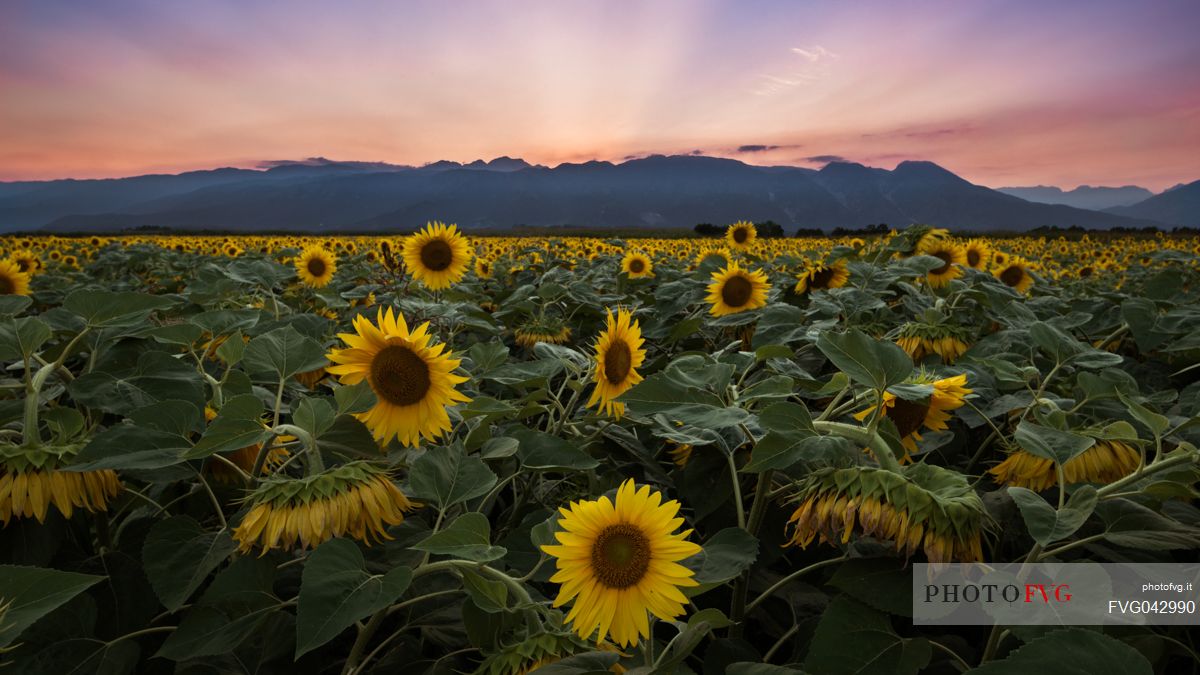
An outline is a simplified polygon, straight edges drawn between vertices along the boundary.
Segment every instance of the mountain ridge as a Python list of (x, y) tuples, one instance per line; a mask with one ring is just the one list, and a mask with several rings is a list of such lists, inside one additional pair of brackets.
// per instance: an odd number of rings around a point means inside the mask
[(777, 221), (788, 227), (854, 227), (882, 222), (897, 226), (917, 222), (960, 229), (1022, 231), (1041, 226), (1130, 227), (1160, 224), (1153, 218), (1034, 203), (970, 182), (932, 162), (909, 159), (888, 170), (850, 162), (832, 162), (820, 169), (784, 166), (760, 167), (732, 159), (694, 155), (651, 155), (617, 163), (595, 160), (547, 167), (506, 156), (466, 163), (442, 160), (417, 167), (376, 162), (343, 162), (320, 158), (263, 162), (258, 170), (229, 168), (115, 179), (0, 183), (0, 230), (90, 231), (139, 227), (236, 230), (410, 229), (434, 218), (469, 228), (572, 225), (586, 227), (690, 228), (698, 222)]

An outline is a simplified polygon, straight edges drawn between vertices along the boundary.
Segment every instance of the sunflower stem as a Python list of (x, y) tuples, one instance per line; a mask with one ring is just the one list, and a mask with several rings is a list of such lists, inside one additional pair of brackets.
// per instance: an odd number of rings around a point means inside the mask
[(881, 468), (897, 474), (902, 473), (900, 465), (887, 442), (880, 435), (862, 427), (842, 423), (818, 420), (813, 420), (813, 426), (819, 431), (843, 437), (855, 442), (868, 446), (872, 451)]
[(28, 447), (36, 447), (41, 445), (41, 438), (39, 428), (39, 412), (40, 394), (46, 382), (51, 374), (61, 368), (75, 345), (89, 332), (90, 328), (85, 328), (68, 343), (59, 356), (54, 362), (44, 365), (30, 378), (30, 371), (27, 361), (26, 374), (26, 397), (24, 408), (22, 436), (24, 445)]
[(734, 496), (738, 526), (744, 530), (746, 527), (746, 520), (739, 478), (734, 456), (734, 451), (725, 452), (729, 469)]
[[(754, 496), (750, 514), (747, 523), (746, 528), (749, 533), (756, 537), (766, 512), (766, 506), (771, 500), (771, 487), (774, 471), (767, 470), (760, 473)], [(735, 583), (730, 611), (731, 618), (734, 622), (730, 633), (732, 637), (740, 637), (743, 631), (741, 621), (744, 616), (751, 569), (747, 569), (740, 575)]]
[[(277, 436), (287, 434), (295, 436), (300, 440), (305, 451), (305, 461), (309, 476), (314, 476), (324, 472), (325, 468), (320, 452), (315, 440), (309, 432), (292, 424), (278, 424), (270, 431)], [(260, 459), (265, 463), (267, 452), (268, 443), (264, 443), (263, 448), (256, 459), (256, 470), (260, 472), (262, 468), (259, 464)], [(274, 438), (270, 444), (274, 444)]]

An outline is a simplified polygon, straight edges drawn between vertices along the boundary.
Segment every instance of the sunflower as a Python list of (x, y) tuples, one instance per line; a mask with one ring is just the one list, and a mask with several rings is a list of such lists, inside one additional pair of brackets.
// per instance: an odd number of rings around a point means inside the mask
[(321, 246), (311, 246), (304, 249), (296, 261), (296, 267), (299, 278), (306, 285), (313, 288), (322, 288), (329, 284), (333, 277), (336, 270), (336, 262), (334, 256)]
[(1024, 260), (1015, 256), (1002, 264), (997, 264), (993, 269), (993, 275), (1006, 285), (1020, 293), (1026, 293), (1035, 282)]
[(727, 244), (731, 249), (739, 251), (747, 251), (752, 247), (757, 238), (757, 231), (755, 226), (751, 223), (747, 221), (739, 221), (729, 226), (726, 233), (725, 239)]
[(922, 549), (930, 563), (938, 564), (951, 561), (972, 562), (982, 560), (981, 536), (984, 510), (981, 500), (962, 474), (934, 465), (919, 463), (904, 468), (901, 474), (869, 467), (818, 470), (801, 481), (793, 501), (798, 504), (788, 522), (791, 529), (786, 544), (806, 548), (817, 536), (822, 543), (847, 543), (854, 533), (894, 542), (895, 549), (909, 556)]
[(60, 468), (70, 463), (84, 444), (80, 443), (57, 446), (43, 445), (32, 449), (5, 443), (0, 445), (0, 522), (6, 526), (12, 518), (35, 518), (39, 523), (43, 523), (51, 505), (69, 519), (77, 508), (92, 512), (107, 512), (109, 502), (122, 490), (122, 484), (113, 470), (69, 471)]
[(643, 485), (639, 490), (630, 478), (619, 487), (614, 502), (603, 496), (596, 500), (582, 500), (560, 509), (558, 545), (542, 545), (541, 550), (556, 558), (557, 573), (550, 580), (561, 585), (553, 606), (558, 607), (575, 600), (566, 618), (580, 637), (601, 642), (610, 635), (618, 646), (627, 647), (650, 635), (647, 610), (663, 620), (670, 621), (683, 614), (687, 599), (678, 588), (698, 586), (692, 571), (677, 563), (700, 552), (702, 547), (685, 540), (692, 530), (673, 533), (684, 521), (676, 516), (681, 505), (676, 501), (662, 503), (662, 494)]
[(760, 308), (766, 305), (767, 293), (770, 287), (765, 273), (755, 270), (742, 270), (735, 261), (721, 270), (713, 273), (708, 288), (707, 302), (711, 305), (710, 314), (717, 316), (722, 316)]
[(489, 258), (482, 256), (476, 256), (474, 262), (474, 271), (477, 277), (481, 279), (489, 279), (493, 276), (494, 270), (493, 262)]
[[(946, 422), (951, 418), (949, 412), (964, 405), (964, 397), (973, 391), (966, 388), (966, 374), (940, 379), (923, 374), (907, 379), (906, 384), (928, 385), (930, 389), (929, 398), (923, 401), (913, 401), (900, 398), (890, 392), (883, 392), (883, 414), (895, 424), (906, 452), (901, 461), (911, 461), (911, 454), (917, 452), (917, 441), (923, 440), (919, 432), (922, 427), (934, 431), (948, 429)], [(855, 414), (855, 418), (862, 421), (874, 412), (877, 405)]]
[(611, 309), (607, 310), (606, 328), (597, 339), (594, 375), (595, 388), (587, 405), (591, 407), (598, 405), (608, 415), (618, 418), (624, 413), (624, 405), (614, 400), (643, 379), (636, 369), (644, 362), (645, 354), (639, 323), (633, 319), (629, 310), (619, 308), (615, 319)]
[(685, 468), (692, 455), (694, 449), (692, 445), (688, 444), (674, 444), (668, 451), (673, 463), (680, 468)]
[(978, 239), (971, 239), (965, 244), (966, 265), (977, 270), (987, 270), (992, 258), (992, 249), (985, 241)]
[(967, 263), (966, 251), (960, 246), (946, 239), (939, 238), (927, 243), (918, 248), (918, 253), (940, 259), (943, 263), (940, 267), (930, 270), (925, 277), (931, 287), (936, 288), (943, 287), (962, 275), (962, 271), (959, 266)]
[(353, 385), (366, 380), (378, 399), (371, 409), (357, 415), (372, 432), (382, 446), (397, 436), (405, 446), (414, 447), (422, 437), (432, 441), (451, 428), (445, 406), (472, 400), (455, 390), (455, 386), (469, 379), (451, 372), (461, 364), (442, 344), (430, 345), (429, 322), (410, 332), (402, 315), (394, 315), (390, 307), (386, 313), (380, 307), (375, 324), (361, 314), (353, 318), (356, 334), (343, 333), (338, 336), (349, 348), (332, 350), (326, 357), (335, 364), (325, 369), (331, 374), (337, 376), (342, 384)]
[(849, 280), (850, 275), (844, 260), (839, 260), (831, 265), (817, 263), (812, 265), (803, 273), (799, 276), (793, 291), (796, 295), (800, 295), (817, 290), (824, 290), (844, 287)]
[(626, 273), (631, 278), (650, 278), (654, 276), (653, 269), (653, 264), (649, 257), (642, 253), (638, 252), (631, 252), (624, 256), (621, 262), (621, 271)]
[(517, 344), (528, 349), (533, 349), (539, 341), (557, 345), (568, 343), (572, 335), (571, 328), (560, 318), (544, 316), (531, 319), (523, 325), (514, 329), (514, 339)]
[(29, 295), (30, 274), (20, 270), (19, 263), (12, 260), (0, 260), (0, 295)]
[(405, 241), (402, 255), (406, 265), (416, 279), (431, 290), (440, 290), (448, 288), (464, 276), (471, 258), (470, 246), (466, 238), (459, 233), (456, 225), (448, 225), (435, 221), (426, 225), (425, 229), (409, 237)]
[(386, 532), (386, 527), (402, 523), (403, 513), (417, 507), (395, 485), (383, 470), (362, 462), (352, 462), (302, 479), (288, 478), (266, 480), (249, 498), (250, 509), (232, 534), (242, 553), (248, 553), (258, 544), (264, 556), (272, 547), (290, 551), (298, 541), (302, 548), (314, 548), (328, 539), (348, 535), (369, 545), (372, 540), (392, 539)]
[(965, 331), (955, 327), (943, 324), (930, 324), (922, 322), (908, 322), (902, 328), (896, 344), (906, 351), (915, 362), (919, 362), (928, 354), (937, 354), (943, 363), (950, 364), (968, 350), (969, 346), (965, 340)]
[[(1127, 476), (1137, 468), (1141, 459), (1140, 452), (1126, 443), (1115, 440), (1097, 440), (1096, 444), (1062, 465), (1064, 478), (1068, 484), (1085, 483), (1108, 484)], [(1023, 487), (1038, 491), (1047, 489), (1058, 484), (1058, 474), (1054, 461), (1037, 456), (1024, 450), (1017, 450), (998, 465), (989, 470), (997, 482), (1005, 485)]]
[(41, 269), (42, 265), (41, 261), (37, 254), (31, 250), (22, 250), (13, 254), (12, 261), (16, 263), (20, 272), (32, 275)]

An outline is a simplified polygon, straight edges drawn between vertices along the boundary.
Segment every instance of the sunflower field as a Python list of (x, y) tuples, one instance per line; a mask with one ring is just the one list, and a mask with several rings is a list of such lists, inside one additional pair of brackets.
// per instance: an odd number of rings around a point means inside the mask
[(236, 236), (4, 237), (0, 244), (0, 661), (13, 673), (486, 673), (732, 673), (736, 675), (1079, 672), (1093, 675), (1197, 672), (1200, 634), (1185, 627), (918, 626), (912, 621), (912, 562), (1195, 562), (1200, 548), (1200, 238), (1183, 236), (958, 238), (945, 230), (917, 227), (875, 238), (761, 238), (750, 223), (733, 223), (724, 239), (647, 239), (475, 237), (433, 222), (409, 236)]

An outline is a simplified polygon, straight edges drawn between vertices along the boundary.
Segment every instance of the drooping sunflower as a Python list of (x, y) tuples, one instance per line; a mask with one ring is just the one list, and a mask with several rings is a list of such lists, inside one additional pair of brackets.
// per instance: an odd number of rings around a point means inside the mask
[(382, 446), (397, 437), (405, 446), (414, 447), (422, 437), (432, 441), (451, 428), (446, 406), (472, 400), (455, 389), (455, 385), (468, 381), (468, 377), (452, 374), (461, 362), (442, 344), (430, 345), (429, 322), (410, 332), (403, 316), (379, 308), (375, 325), (363, 315), (356, 316), (353, 323), (356, 333), (343, 333), (338, 336), (349, 348), (332, 350), (326, 357), (335, 364), (325, 369), (344, 384), (353, 385), (366, 379), (378, 400), (370, 410), (356, 415), (372, 432)]
[[(915, 401), (903, 399), (890, 392), (883, 392), (883, 414), (895, 424), (906, 452), (901, 462), (911, 461), (911, 454), (917, 451), (917, 444), (922, 438), (919, 432), (923, 427), (934, 432), (949, 428), (946, 423), (950, 418), (949, 412), (964, 405), (964, 397), (974, 391), (966, 387), (966, 374), (940, 379), (922, 373), (906, 380), (906, 384), (930, 385), (930, 394), (925, 401)], [(875, 412), (877, 406), (873, 406), (855, 414), (855, 418), (862, 421)]]
[(311, 246), (304, 249), (296, 260), (297, 273), (302, 283), (313, 288), (322, 288), (329, 284), (333, 277), (336, 270), (336, 262), (334, 256), (322, 246)]
[(654, 276), (653, 269), (653, 264), (650, 258), (644, 254), (639, 252), (630, 252), (624, 256), (621, 262), (621, 271), (626, 273), (631, 278), (650, 278)]
[(757, 230), (753, 223), (746, 221), (738, 221), (727, 228), (725, 239), (727, 244), (731, 249), (739, 251), (747, 251), (752, 247), (757, 237)]
[(967, 351), (966, 332), (959, 327), (946, 324), (931, 324), (923, 322), (908, 322), (902, 328), (896, 344), (906, 351), (916, 364), (929, 354), (937, 354), (943, 363), (950, 364)]
[(471, 252), (468, 240), (458, 232), (456, 225), (452, 224), (448, 226), (437, 221), (427, 224), (424, 229), (410, 236), (405, 240), (402, 254), (406, 265), (416, 279), (431, 290), (442, 290), (461, 280), (467, 270), (471, 260)]
[(839, 260), (830, 265), (819, 263), (812, 264), (807, 270), (798, 277), (793, 291), (797, 296), (813, 291), (844, 287), (849, 280), (850, 274), (844, 260)]
[(944, 287), (963, 274), (960, 265), (965, 265), (967, 261), (966, 253), (962, 247), (947, 239), (940, 238), (918, 247), (918, 252), (923, 255), (933, 256), (943, 261), (941, 266), (929, 271), (926, 276), (927, 283), (934, 288)]
[[(1141, 457), (1138, 450), (1126, 443), (1116, 440), (1098, 440), (1094, 445), (1062, 465), (1064, 478), (1067, 484), (1086, 483), (1108, 484), (1125, 477), (1137, 469)], [(1012, 453), (1002, 462), (989, 470), (997, 482), (1004, 485), (1022, 487), (1037, 491), (1045, 490), (1058, 484), (1058, 473), (1054, 461), (1034, 455), (1025, 450), (1021, 449)]]
[(798, 504), (788, 522), (791, 529), (787, 544), (805, 548), (817, 537), (821, 543), (848, 543), (854, 533), (894, 542), (894, 548), (909, 556), (921, 549), (931, 563), (982, 561), (981, 539), (984, 511), (982, 501), (962, 474), (936, 465), (919, 463), (904, 467), (901, 474), (870, 467), (818, 470), (801, 481), (793, 501)]
[(993, 275), (1006, 285), (1020, 293), (1025, 293), (1034, 284), (1034, 280), (1025, 262), (1019, 258), (1014, 256), (1003, 264), (998, 264), (993, 269)]
[(21, 271), (18, 263), (12, 260), (1, 260), (0, 265), (0, 295), (29, 295), (30, 274)]
[(744, 270), (734, 261), (723, 269), (712, 274), (706, 301), (711, 305), (709, 313), (717, 317), (760, 308), (766, 305), (768, 291), (771, 287), (764, 272), (756, 270)]
[(662, 494), (645, 485), (639, 489), (630, 478), (619, 487), (614, 502), (603, 496), (596, 500), (581, 500), (559, 510), (563, 517), (557, 521), (563, 531), (556, 533), (558, 544), (541, 546), (542, 551), (556, 558), (557, 573), (550, 580), (561, 585), (553, 606), (558, 607), (575, 600), (566, 618), (580, 637), (601, 642), (609, 635), (618, 646), (628, 647), (650, 636), (647, 610), (663, 620), (671, 620), (683, 614), (687, 599), (678, 588), (698, 585), (692, 571), (677, 563), (701, 552), (701, 546), (685, 540), (692, 530), (673, 533), (684, 521), (676, 516), (681, 505), (676, 501), (662, 503)]
[(992, 258), (992, 249), (985, 241), (978, 239), (971, 239), (965, 244), (966, 265), (977, 270), (987, 270)]
[(85, 444), (80, 443), (57, 446), (43, 445), (33, 449), (5, 443), (0, 445), (0, 522), (6, 526), (12, 518), (35, 518), (39, 523), (43, 522), (52, 505), (66, 518), (70, 518), (76, 508), (92, 512), (107, 511), (110, 500), (120, 493), (122, 486), (117, 474), (113, 470), (73, 471), (62, 470)]
[(642, 337), (639, 322), (633, 319), (630, 310), (619, 308), (615, 318), (611, 309), (607, 310), (606, 328), (601, 332), (596, 344), (595, 365), (593, 378), (595, 386), (587, 407), (598, 406), (605, 414), (618, 418), (624, 413), (624, 405), (614, 400), (643, 379), (636, 369), (641, 366), (645, 358), (644, 341)]
[(533, 349), (539, 341), (557, 345), (566, 343), (571, 339), (572, 333), (571, 328), (560, 318), (552, 316), (533, 317), (524, 324), (514, 329), (514, 339), (517, 344), (528, 349)]
[(249, 496), (250, 509), (232, 534), (242, 553), (248, 553), (256, 546), (261, 547), (263, 556), (273, 548), (289, 550), (295, 547), (314, 548), (328, 539), (348, 535), (369, 545), (372, 539), (379, 541), (390, 539), (385, 528), (402, 523), (404, 513), (418, 506), (404, 495), (383, 470), (363, 462), (352, 462), (303, 478), (268, 479)]
[(673, 463), (680, 468), (685, 468), (693, 453), (694, 447), (690, 444), (674, 444), (668, 451)]

